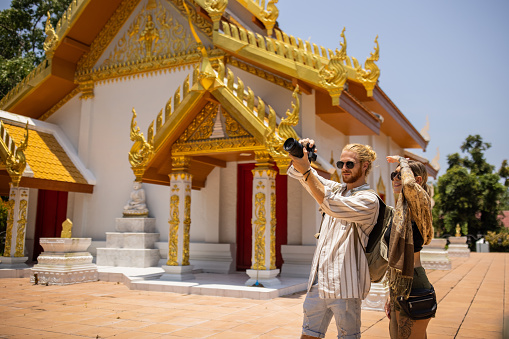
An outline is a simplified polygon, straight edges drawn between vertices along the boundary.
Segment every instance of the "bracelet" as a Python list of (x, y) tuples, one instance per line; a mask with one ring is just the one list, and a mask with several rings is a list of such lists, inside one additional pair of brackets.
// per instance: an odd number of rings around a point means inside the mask
[(311, 173), (309, 169), (306, 173), (307, 173), (307, 175), (305, 179), (305, 181), (307, 181), (309, 177), (309, 176)]
[(307, 171), (302, 174), (304, 176), (310, 172), (311, 170), (311, 166)]

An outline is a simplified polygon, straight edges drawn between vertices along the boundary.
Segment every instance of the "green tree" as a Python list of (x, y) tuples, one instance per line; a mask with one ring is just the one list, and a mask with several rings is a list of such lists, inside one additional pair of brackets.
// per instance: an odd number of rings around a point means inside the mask
[(47, 19), (47, 13), (51, 12), (51, 23), (55, 27), (59, 19), (67, 8), (72, 0), (12, 0), (10, 8), (0, 12), (0, 98), (4, 96), (32, 70), (44, 59), (44, 51), (42, 47), (45, 39), (44, 26)]
[(507, 187), (500, 183), (501, 175), (495, 171), (495, 167), (487, 162), (483, 153), (492, 146), (488, 143), (484, 143), (480, 135), (469, 135), (460, 148), (462, 152), (468, 154), (463, 157), (457, 152), (448, 156), (449, 167), (444, 175), (439, 177), (435, 191), (434, 226), (440, 232), (451, 234), (455, 234), (456, 225), (460, 225), (463, 234), (485, 234), (489, 231), (497, 230), (500, 226), (499, 216), (507, 193)]

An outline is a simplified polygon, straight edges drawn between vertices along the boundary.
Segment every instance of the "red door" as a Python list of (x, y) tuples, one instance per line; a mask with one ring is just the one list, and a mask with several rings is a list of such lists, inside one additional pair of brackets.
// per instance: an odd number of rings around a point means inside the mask
[(62, 223), (66, 220), (67, 208), (68, 192), (44, 190), (39, 189), (38, 193), (37, 210), (36, 224), (34, 240), (34, 244), (33, 261), (37, 260), (38, 255), (43, 252), (43, 248), (39, 243), (39, 238), (52, 237), (61, 237)]
[[(238, 164), (238, 171), (237, 208), (237, 270), (242, 271), (251, 268), (252, 234), (251, 220), (252, 214), (252, 191), (253, 178), (252, 171), (256, 164)], [(277, 268), (281, 268), (283, 261), (281, 254), (281, 245), (287, 244), (287, 176), (278, 174), (276, 178), (276, 264)]]

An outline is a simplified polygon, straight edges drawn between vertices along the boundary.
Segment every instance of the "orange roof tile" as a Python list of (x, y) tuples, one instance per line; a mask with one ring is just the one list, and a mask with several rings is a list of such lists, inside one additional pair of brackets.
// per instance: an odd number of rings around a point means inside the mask
[[(34, 174), (34, 178), (82, 184), (88, 184), (87, 181), (76, 167), (59, 143), (52, 134), (29, 129), (28, 146), (24, 152), (27, 162)], [(26, 132), (25, 128), (9, 124), (6, 120), (4, 124), (9, 134), (13, 139), (18, 147), (23, 140)]]

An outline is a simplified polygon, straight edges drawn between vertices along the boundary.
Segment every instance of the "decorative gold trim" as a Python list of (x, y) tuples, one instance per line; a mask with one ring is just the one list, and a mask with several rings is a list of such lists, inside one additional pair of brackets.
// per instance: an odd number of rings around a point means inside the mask
[[(178, 195), (172, 195), (170, 199), (170, 213), (171, 219), (168, 221), (169, 225), (169, 249), (168, 256), (167, 265), (172, 266), (178, 266), (178, 230), (180, 222), (179, 215), (179, 199), (180, 199)], [(175, 189), (178, 185), (173, 185)]]
[(184, 218), (183, 225), (184, 223), (183, 238), (183, 253), (182, 266), (190, 265), (189, 259), (190, 255), (189, 251), (190, 243), (190, 230), (191, 220), (190, 216), (191, 206), (191, 197), (189, 194), (185, 196), (185, 203)]
[(276, 181), (272, 180), (271, 185), (271, 204), (270, 206), (271, 210), (271, 214), (270, 245), (270, 269), (272, 270), (276, 269), (276, 227), (277, 223), (276, 216), (276, 199), (275, 186), (275, 182)]
[(80, 75), (75, 78), (75, 83), (79, 84), (78, 85), (79, 92), (81, 93), (80, 98), (81, 100), (85, 100), (94, 98), (94, 81), (90, 75)]
[(19, 216), (16, 237), (16, 250), (14, 256), (17, 257), (23, 257), (24, 255), (25, 230), (27, 221), (26, 217), (27, 215), (27, 208), (28, 202), (24, 199), (20, 201), (19, 210)]
[[(190, 15), (194, 25), (195, 25), (204, 33), (208, 36), (212, 38), (213, 30), (213, 25), (207, 20), (197, 13), (195, 9), (197, 5), (195, 1), (185, 1), (191, 4), (187, 6), (190, 11)], [(180, 11), (183, 16), (186, 16), (186, 10), (183, 3), (183, 0), (165, 0), (174, 5), (173, 6)]]
[(153, 1), (150, 2), (136, 14), (131, 23), (121, 37), (112, 39), (117, 41), (114, 48), (106, 59), (102, 62), (101, 67), (108, 67), (119, 64), (132, 63), (141, 60), (188, 54), (196, 51), (196, 45), (189, 31), (184, 29), (184, 27), (167, 8), (167, 6), (162, 5), (161, 0)]
[(106, 24), (92, 43), (90, 47), (90, 51), (84, 54), (77, 63), (77, 73), (79, 74), (86, 70), (92, 69), (111, 42), (113, 38), (117, 35), (119, 31), (134, 10), (139, 5), (140, 0), (123, 0), (119, 6), (115, 11)]
[(13, 195), (15, 199), (16, 194), (11, 193), (11, 196), (9, 201), (8, 202), (8, 215), (6, 223), (7, 227), (6, 228), (6, 238), (5, 243), (4, 252), (3, 256), (8, 257), (12, 256), (11, 255), (12, 234), (12, 230), (14, 223), (14, 210), (15, 200), (13, 200)]
[(263, 150), (264, 146), (259, 143), (254, 137), (240, 137), (238, 138), (221, 138), (209, 140), (203, 140), (183, 143), (179, 144), (175, 143), (172, 148), (172, 154), (179, 155), (195, 155), (213, 153), (223, 153), (226, 149), (230, 152), (244, 152), (256, 150)]
[(231, 138), (239, 137), (252, 136), (238, 123), (239, 122), (234, 119), (231, 116), (226, 110), (221, 110), (222, 114), (225, 119), (225, 121), (224, 125), (226, 134)]
[[(201, 55), (195, 51), (190, 51), (189, 53), (177, 55), (169, 55), (165, 57), (160, 57), (146, 58), (141, 60), (130, 62), (125, 62), (120, 64), (109, 66), (105, 66), (92, 70), (83, 71), (77, 74), (77, 77), (86, 75), (90, 76), (93, 81), (101, 83), (105, 82), (107, 83), (114, 80), (130, 79), (141, 76), (165, 73), (169, 71), (171, 72), (175, 70), (190, 69), (194, 67), (200, 61)], [(221, 49), (212, 49), (207, 52), (213, 58), (221, 58), (225, 55)]]
[[(173, 156), (171, 157), (172, 171), (175, 173), (177, 173), (177, 176), (181, 172), (186, 172), (189, 168), (191, 159), (187, 156)], [(183, 176), (182, 179), (184, 179)]]
[(265, 234), (266, 222), (265, 197), (265, 193), (259, 192), (255, 194), (254, 201), (255, 209), (252, 221), (252, 226), (254, 230), (254, 262), (252, 265), (251, 269), (258, 270), (266, 270), (265, 261)]

